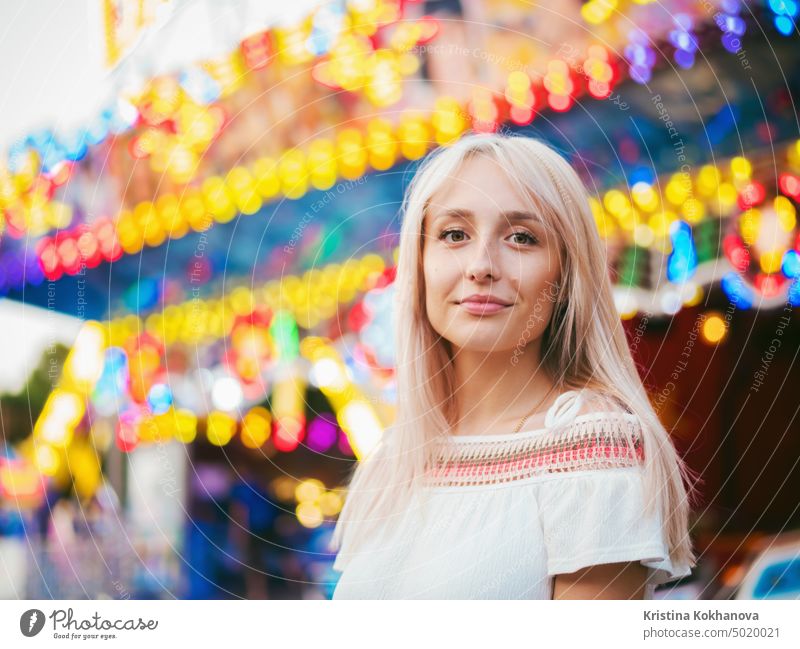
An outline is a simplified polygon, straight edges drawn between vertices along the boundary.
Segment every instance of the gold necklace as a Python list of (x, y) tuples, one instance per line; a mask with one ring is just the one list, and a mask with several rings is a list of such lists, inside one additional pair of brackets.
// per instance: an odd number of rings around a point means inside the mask
[(553, 390), (554, 385), (545, 395), (543, 399), (527, 414), (523, 418), (516, 427), (513, 432), (517, 433), (521, 431), (522, 427), (529, 417), (543, 404), (547, 397), (551, 394)]

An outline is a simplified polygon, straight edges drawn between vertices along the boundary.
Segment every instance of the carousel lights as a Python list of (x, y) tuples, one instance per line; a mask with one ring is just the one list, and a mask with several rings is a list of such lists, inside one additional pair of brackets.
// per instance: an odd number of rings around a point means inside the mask
[[(667, 234), (666, 226), (678, 218), (674, 211), (680, 212), (680, 218), (693, 226), (706, 222), (711, 217), (732, 215), (735, 210), (761, 205), (767, 198), (764, 184), (752, 179), (752, 163), (746, 157), (737, 156), (724, 166), (704, 165), (694, 177), (686, 173), (674, 173), (663, 184), (663, 195), (659, 196), (653, 189), (654, 184), (636, 181), (631, 188), (629, 195), (618, 189), (610, 189), (600, 197), (600, 202), (591, 199), (590, 203), (600, 232), (606, 239), (620, 230), (641, 246), (663, 248), (663, 239)], [(785, 229), (791, 229), (796, 210), (787, 196), (796, 199), (800, 193), (800, 181), (790, 173), (780, 174), (779, 187), (785, 195), (778, 198), (775, 208)], [(643, 238), (644, 231), (638, 227), (641, 217), (640, 212), (653, 214), (648, 219), (648, 224), (654, 235), (651, 245), (646, 243), (649, 233)], [(751, 217), (750, 232), (754, 237), (757, 230), (757, 214)], [(789, 158), (796, 147), (794, 143), (787, 148)], [(667, 209), (661, 211), (661, 202)]]
[(745, 272), (748, 268), (750, 264), (750, 254), (742, 238), (736, 234), (731, 233), (725, 236), (723, 240), (723, 250), (726, 256), (736, 270), (740, 272)]
[[(312, 280), (311, 273), (301, 276), (287, 275), (281, 280), (273, 280), (251, 291), (245, 286), (233, 291), (222, 300), (193, 299), (182, 304), (167, 306), (162, 313), (151, 314), (145, 321), (132, 314), (109, 321), (107, 325), (110, 345), (124, 346), (137, 337), (143, 328), (151, 335), (158, 335), (168, 345), (178, 341), (189, 343), (217, 339), (230, 334), (237, 325), (236, 315), (248, 316), (255, 301), (260, 301), (275, 312), (286, 308), (293, 317), (303, 310), (308, 301), (309, 290), (313, 287), (332, 299), (344, 303), (353, 299), (357, 293), (372, 288), (386, 270), (385, 261), (380, 255), (370, 253), (359, 259), (352, 259), (342, 264), (329, 264)], [(291, 358), (297, 352), (299, 337), (295, 324), (283, 316), (276, 319), (270, 335), (282, 346), (284, 357)]]
[(180, 442), (186, 444), (191, 443), (196, 438), (197, 428), (197, 417), (192, 411), (185, 409), (177, 409), (173, 411), (172, 421), (174, 426), (173, 434), (175, 439)]
[(795, 0), (768, 0), (768, 5), (773, 14), (773, 22), (778, 32), (785, 36), (790, 36), (796, 31), (795, 20), (798, 14), (798, 2)]
[(339, 490), (328, 490), (319, 479), (310, 478), (299, 482), (294, 489), (294, 497), (297, 502), (296, 513), (298, 520), (304, 527), (313, 528), (319, 527), (327, 518), (336, 516), (341, 511), (343, 500)]
[[(738, 183), (747, 203), (754, 202), (752, 196), (761, 199), (760, 185), (751, 182), (752, 165), (742, 156), (732, 159), (726, 168), (704, 165), (695, 179), (685, 174), (676, 174), (665, 184), (665, 194), (670, 204), (681, 208), (683, 220), (693, 225), (704, 222), (708, 213), (722, 214), (735, 208), (740, 196), (732, 183)], [(642, 216), (659, 203), (652, 186), (639, 182), (631, 189), (630, 198), (618, 190), (609, 190), (603, 197), (602, 206), (592, 199), (592, 208), (602, 235), (613, 236), (616, 222), (640, 245), (662, 247), (671, 223), (679, 217), (671, 210), (656, 209), (644, 222)], [(206, 308), (200, 308), (195, 315), (202, 318), (198, 327), (178, 326), (176, 322), (164, 329), (169, 341), (174, 340), (183, 332), (195, 331), (194, 340), (208, 335), (219, 336), (225, 332), (217, 326), (209, 327), (213, 322), (223, 323), (219, 318), (206, 319)], [(751, 245), (758, 231), (759, 223), (758, 212), (752, 209), (740, 218), (744, 244)], [(774, 199), (781, 228), (791, 229), (795, 216), (791, 202), (785, 196)], [(265, 290), (273, 304), (275, 295), (282, 295), (281, 300), (291, 296), (300, 309), (304, 298), (301, 292)], [(735, 267), (741, 267), (747, 258), (740, 250), (730, 249), (726, 252)], [(791, 174), (782, 174), (782, 186), (790, 190), (796, 189), (796, 181)], [(726, 181), (722, 173), (728, 168), (734, 182)], [(710, 208), (706, 208), (700, 198), (711, 201)], [(75, 257), (74, 253), (62, 248), (62, 252)]]
[(34, 466), (45, 476), (54, 476), (59, 469), (61, 463), (59, 455), (53, 446), (47, 443), (37, 443), (34, 453)]
[(348, 438), (356, 455), (359, 459), (368, 453), (379, 441), (383, 433), (383, 427), (374, 410), (368, 402), (362, 399), (352, 399), (336, 414), (343, 430), (349, 431)]
[(219, 411), (213, 411), (208, 414), (206, 421), (206, 433), (208, 441), (212, 444), (218, 446), (226, 446), (231, 440), (236, 431), (236, 420), (227, 413)]
[[(773, 298), (785, 291), (789, 302), (798, 297), (796, 252), (800, 249), (800, 235), (796, 234), (797, 220), (796, 195), (800, 184), (792, 174), (784, 173), (779, 178), (780, 194), (768, 199), (765, 184), (753, 179), (753, 164), (745, 156), (737, 156), (722, 166), (704, 165), (694, 177), (683, 173), (673, 174), (664, 185), (664, 198), (674, 209), (662, 210), (652, 193), (652, 185), (639, 180), (631, 187), (629, 195), (617, 189), (608, 190), (599, 200), (590, 199), (590, 205), (601, 235), (607, 238), (619, 230), (629, 233), (628, 241), (638, 247), (645, 247), (668, 254), (666, 279), (677, 286), (685, 286), (687, 278), (693, 277), (700, 262), (712, 261), (716, 255), (719, 236), (713, 228), (717, 217), (732, 215), (736, 231), (721, 235), (721, 248), (736, 273), (721, 277), (723, 290), (729, 298), (744, 308), (752, 307), (756, 299)], [(661, 312), (672, 312), (688, 304), (685, 296), (681, 299), (666, 292), (657, 297)], [(628, 258), (623, 256), (620, 273), (630, 285), (639, 285), (641, 278)], [(623, 318), (636, 313), (638, 297), (633, 293), (624, 300), (617, 296), (618, 310)], [(796, 167), (795, 142), (787, 150), (789, 163)], [(641, 219), (655, 207), (646, 221)]]
[(468, 125), (465, 113), (457, 101), (451, 98), (444, 97), (440, 97), (436, 99), (433, 113), (431, 117), (431, 123), (433, 127), (437, 144), (446, 145), (454, 142), (462, 134), (467, 130)]
[[(394, 3), (379, 2), (374, 11), (362, 12), (348, 5), (349, 21), (336, 7), (320, 6), (301, 26), (262, 32), (246, 37), (235, 51), (218, 59), (201, 62), (184, 70), (176, 77), (162, 76), (151, 79), (131, 97), (119, 97), (87, 126), (60, 137), (49, 131), (34, 132), (8, 149), (8, 167), (20, 180), (50, 173), (65, 162), (81, 160), (86, 154), (90, 145), (98, 145), (108, 137), (126, 133), (140, 123), (146, 128), (130, 142), (130, 153), (137, 158), (149, 158), (155, 173), (168, 173), (176, 182), (187, 183), (194, 177), (202, 154), (224, 125), (224, 113), (221, 107), (211, 103), (235, 91), (244, 81), (244, 67), (250, 70), (261, 69), (277, 57), (289, 65), (304, 63), (312, 55), (307, 46), (319, 53), (315, 55), (333, 57), (325, 63), (336, 66), (336, 46), (346, 44), (337, 68), (343, 71), (361, 67), (362, 73), (352, 90), (363, 90), (365, 96), (377, 106), (391, 105), (401, 97), (401, 77), (415, 73), (419, 63), (417, 58), (407, 52), (410, 47), (434, 38), (439, 26), (436, 20), (428, 16), (416, 21), (399, 22), (400, 16)], [(390, 48), (374, 49), (369, 37), (379, 26), (392, 24), (399, 35)], [(356, 15), (379, 21), (365, 24), (351, 19)], [(364, 44), (365, 50), (357, 52), (351, 50), (354, 43)], [(47, 223), (41, 233), (64, 225)], [(19, 183), (22, 193), (30, 185), (29, 181)], [(335, 87), (348, 87), (346, 81)]]
[(300, 502), (296, 508), (296, 514), (298, 521), (305, 527), (313, 529), (320, 526), (324, 521), (324, 517), (320, 508), (312, 502)]
[(639, 181), (632, 186), (631, 191), (631, 195), (636, 206), (646, 212), (654, 212), (660, 205), (660, 198), (658, 194), (650, 183), (643, 181)]
[(514, 123), (522, 125), (530, 123), (534, 116), (534, 109), (536, 101), (534, 93), (532, 89), (532, 80), (525, 72), (519, 71), (513, 71), (508, 75), (507, 84), (504, 92), (504, 96), (509, 105), (509, 117)]
[[(337, 426), (335, 414), (323, 413), (313, 419), (308, 426), (308, 431), (303, 431), (303, 417), (283, 416), (281, 423), (274, 419), (273, 413), (261, 406), (254, 406), (248, 410), (238, 423), (232, 412), (213, 410), (207, 415), (205, 423), (206, 438), (212, 445), (223, 446), (229, 444), (238, 433), (243, 446), (253, 450), (262, 448), (270, 439), (277, 450), (287, 452), (294, 450), (305, 433), (308, 449), (318, 453), (328, 452), (337, 442), (341, 452), (347, 455), (353, 454), (344, 431)], [(161, 413), (153, 413), (134, 407), (121, 412), (117, 424), (117, 445), (125, 452), (130, 452), (139, 445), (172, 439), (184, 444), (190, 444), (195, 440), (198, 428), (198, 417), (189, 409), (172, 407)], [(42, 444), (40, 448), (41, 465), (58, 461), (52, 444)], [(281, 424), (285, 427), (282, 440), (278, 434)]]
[(173, 399), (172, 391), (168, 385), (161, 383), (155, 383), (150, 389), (147, 396), (147, 402), (150, 409), (153, 414), (163, 414), (167, 412), (172, 405)]
[[(636, 222), (637, 211), (651, 213), (658, 208), (654, 205), (652, 187), (648, 198), (642, 197), (641, 201), (637, 200), (636, 195), (632, 190), (633, 206), (626, 206), (618, 212), (617, 216), (621, 217), (623, 222), (631, 224), (635, 240), (641, 245), (646, 239), (651, 238), (656, 231), (649, 223), (645, 226)], [(262, 192), (253, 189), (259, 179), (252, 176), (248, 170), (244, 169), (244, 174), (239, 178), (232, 176), (233, 172), (225, 178), (226, 185), (233, 194), (230, 200), (239, 212), (247, 213), (248, 201)], [(74, 241), (60, 241), (55, 246), (56, 250), (50, 253), (62, 255), (63, 261), (67, 267), (72, 267), (76, 256), (95, 260), (99, 247), (97, 240), (89, 236), (79, 237)], [(378, 135), (370, 147), (369, 139), (366, 147), (369, 151), (369, 164), (375, 168), (380, 168), (378, 164), (385, 164), (392, 156), (386, 151), (392, 151), (391, 134), (376, 127), (375, 131)], [(681, 212), (687, 224), (699, 221), (703, 216), (697, 216), (698, 212), (702, 211), (703, 205), (695, 199), (684, 199)], [(797, 253), (794, 249), (779, 256), (779, 265), (787, 277), (797, 277)], [(784, 205), (776, 205), (775, 210), (782, 228), (788, 231), (795, 227), (794, 221), (793, 206), (789, 203), (790, 210)], [(776, 251), (772, 250), (762, 254), (758, 259), (763, 271), (768, 274), (776, 272)], [(177, 411), (171, 410), (171, 402), (165, 406), (165, 412), (156, 412), (155, 401), (151, 400), (151, 396), (155, 387), (167, 387), (162, 384), (155, 384), (147, 396), (147, 401), (154, 415), (173, 414), (177, 418)], [(354, 413), (342, 416), (347, 422), (359, 418), (359, 401), (354, 399), (351, 403)], [(739, 196), (747, 196), (748, 207), (752, 207), (752, 197), (753, 187), (744, 190)], [(168, 226), (161, 228), (171, 236), (178, 236), (171, 233), (180, 232), (180, 227)], [(49, 450), (51, 457), (55, 457), (52, 447), (46, 446), (47, 451), (42, 452), (43, 461)], [(269, 425), (263, 426), (264, 419), (256, 417), (253, 421), (261, 421), (262, 430), (269, 430)], [(673, 235), (673, 256), (683, 243), (677, 245)], [(178, 210), (173, 209), (163, 211), (171, 213), (173, 221)], [(789, 178), (787, 187), (793, 187), (796, 195), (797, 189)], [(750, 243), (756, 238), (752, 232), (747, 238)], [(672, 223), (677, 217), (673, 214), (675, 218), (667, 219), (666, 223)], [(691, 233), (688, 242), (684, 242), (688, 247), (691, 242)], [(242, 433), (243, 443), (245, 427), (243, 423)], [(330, 181), (329, 174), (322, 183)], [(686, 203), (693, 200), (695, 202), (687, 207)], [(639, 188), (647, 195), (646, 188)], [(152, 240), (157, 240), (159, 235), (155, 235)], [(663, 233), (664, 227), (663, 222), (660, 227)], [(165, 223), (170, 223), (170, 220), (165, 218)], [(196, 428), (196, 418), (192, 427)], [(754, 221), (758, 225), (758, 218)], [(311, 445), (309, 433), (309, 447)], [(789, 190), (784, 193), (789, 194)]]
[(94, 494), (102, 482), (102, 475), (100, 459), (97, 450), (85, 438), (72, 444), (69, 448), (67, 454), (67, 461), (72, 478), (72, 482), (76, 492), (81, 498), (88, 498)]
[[(674, 174), (665, 185), (665, 194), (669, 204), (680, 208), (682, 220), (694, 227), (706, 222), (710, 215), (723, 215), (735, 209), (739, 196), (734, 184), (738, 184), (745, 196), (759, 194), (758, 185), (751, 184), (752, 164), (740, 155), (723, 168), (705, 164), (694, 179), (687, 174)], [(668, 253), (672, 248), (666, 243), (670, 224), (678, 220), (678, 214), (670, 209), (661, 209), (652, 185), (637, 181), (629, 196), (618, 190), (609, 190), (603, 197), (603, 205), (591, 199), (592, 208), (599, 229), (605, 237), (614, 235), (617, 223), (640, 246), (651, 246)], [(731, 247), (729, 237), (723, 237), (723, 247), (735, 268), (743, 268), (748, 259), (741, 245), (751, 245), (759, 230), (758, 213), (752, 209), (741, 217), (742, 244)], [(788, 230), (796, 217), (786, 196), (776, 199), (775, 205), (781, 227)], [(302, 305), (303, 296), (295, 290), (267, 291), (272, 301), (277, 294), (283, 300), (288, 297)], [(795, 182), (790, 174), (783, 174), (782, 185), (793, 190)], [(725, 179), (725, 171), (731, 174), (732, 183)], [(167, 330), (180, 331), (181, 327), (172, 327)], [(773, 254), (764, 260), (775, 259)], [(644, 217), (655, 206), (655, 211)], [(771, 261), (770, 269), (776, 265)]]
[(756, 275), (754, 282), (754, 284), (761, 297), (768, 298), (776, 296), (781, 290), (786, 280), (780, 275), (767, 272), (761, 272)]
[(800, 198), (800, 177), (790, 173), (783, 173), (779, 175), (779, 186), (782, 193), (797, 200)]
[[(667, 27), (666, 39), (674, 49), (673, 58), (676, 64), (683, 68), (690, 68), (694, 63), (699, 46), (697, 35), (705, 31), (706, 23), (713, 21), (722, 33), (721, 42), (726, 51), (737, 55), (742, 66), (749, 70), (750, 64), (743, 49), (742, 40), (747, 28), (746, 22), (741, 16), (743, 4), (737, 0), (718, 0), (714, 9), (706, 12), (692, 11), (691, 4), (682, 5), (685, 13), (678, 13), (673, 18), (673, 24)], [(583, 4), (580, 12), (584, 21), (593, 26), (608, 22), (613, 16), (617, 23), (612, 27), (622, 32), (628, 24), (647, 24), (655, 42), (661, 38), (662, 30), (652, 28), (657, 24), (665, 21), (659, 16), (636, 9), (628, 15), (626, 6), (622, 11), (618, 10), (616, 0), (591, 0)], [(635, 34), (629, 34), (629, 44), (624, 54), (630, 65), (630, 77), (638, 83), (646, 84), (650, 79), (652, 70), (656, 62), (656, 50), (648, 45), (650, 37), (644, 29), (636, 29)], [(796, 33), (795, 20), (798, 10), (797, 0), (769, 0), (763, 4), (768, 6), (775, 29), (785, 37)], [(635, 0), (633, 4), (642, 5), (655, 4), (647, 0)]]
[(9, 502), (13, 502), (18, 506), (23, 507), (29, 504), (34, 506), (40, 503), (44, 494), (44, 486), (40, 469), (34, 464), (22, 458), (4, 457), (0, 456), (0, 497)]
[(73, 392), (58, 388), (50, 393), (34, 429), (34, 436), (53, 446), (67, 446), (72, 439), (72, 433), (83, 418), (85, 411), (85, 404), (82, 398)]
[(779, 227), (786, 232), (791, 232), (795, 229), (797, 222), (796, 214), (796, 209), (794, 205), (789, 199), (784, 196), (778, 195), (773, 200), (773, 207), (778, 219)]
[(598, 25), (608, 20), (617, 8), (618, 0), (590, 0), (581, 6), (581, 17), (588, 23), (594, 25)]
[[(545, 79), (545, 87), (549, 87), (548, 101), (555, 110), (567, 110), (573, 101), (568, 88), (575, 87), (569, 70), (562, 61), (554, 60)], [(152, 99), (145, 110), (146, 115), (155, 111), (155, 123), (165, 120), (169, 110), (178, 110), (175, 97), (180, 97), (180, 85), (173, 80), (159, 79), (152, 80), (150, 91), (143, 93)], [(188, 182), (193, 176), (198, 154), (181, 145), (175, 148), (160, 146), (151, 147), (159, 156), (158, 169), (167, 169), (171, 164), (182, 182)], [(598, 46), (591, 46), (583, 67), (590, 93), (598, 97), (604, 96), (606, 80), (612, 72), (605, 49)], [(509, 93), (514, 101), (508, 103), (512, 121), (526, 124), (533, 115), (530, 88), (524, 89), (524, 74), (515, 72), (509, 75)], [(232, 204), (242, 213), (253, 213), (259, 209), (258, 195), (265, 199), (274, 195), (275, 181), (267, 181), (266, 185), (274, 188), (264, 193), (261, 189), (265, 183), (257, 182), (258, 192), (254, 192), (247, 184), (238, 194), (232, 189)], [(434, 126), (441, 124), (442, 128), (435, 128), (436, 141), (441, 144), (451, 142), (466, 126), (455, 126), (468, 112), (457, 106), (453, 116), (433, 117)], [(292, 174), (292, 157), (298, 155), (294, 152), (284, 161), (290, 170), (283, 174), (284, 193), (289, 197), (300, 196), (306, 191), (302, 173)], [(123, 247), (130, 255), (141, 249), (141, 245), (159, 245), (165, 238), (156, 227), (148, 239), (139, 235), (120, 237), (129, 243)], [(228, 200), (218, 203), (212, 199), (208, 211), (224, 223), (233, 217)], [(352, 178), (364, 173), (365, 166), (360, 162), (355, 165), (343, 164), (339, 174), (345, 178)], [(392, 164), (392, 155), (370, 155), (370, 164), (376, 169), (385, 169)], [(495, 117), (484, 115), (481, 111), (472, 116), (479, 125), (494, 123)], [(400, 153), (410, 159), (418, 158), (424, 151), (409, 151), (412, 147), (400, 145)], [(680, 20), (687, 21), (679, 15), (678, 28), (674, 37), (678, 43), (684, 42)], [(185, 229), (162, 228), (171, 237), (180, 237)], [(194, 112), (206, 110), (220, 112), (220, 107), (194, 106)], [(330, 186), (331, 178), (328, 172), (319, 183), (320, 187)], [(635, 32), (632, 37), (640, 46), (642, 37)], [(260, 175), (253, 168), (250, 173), (257, 181)], [(523, 94), (519, 104), (514, 96)], [(207, 142), (208, 135), (204, 135), (201, 142)], [(631, 50), (630, 54), (635, 60), (637, 55)], [(45, 223), (44, 230), (54, 225)], [(187, 120), (175, 120), (178, 125)], [(24, 223), (19, 223), (23, 231), (26, 227)], [(442, 112), (441, 105), (434, 112)], [(238, 195), (243, 200), (234, 200)], [(348, 157), (340, 154), (339, 159)]]
[(673, 57), (676, 63), (681, 67), (685, 69), (691, 68), (695, 61), (695, 54), (698, 48), (697, 40), (691, 32), (693, 28), (693, 22), (692, 17), (687, 14), (679, 13), (674, 18), (676, 28), (670, 31), (668, 37), (669, 42), (676, 48)]
[(271, 433), (272, 423), (272, 417), (269, 411), (262, 407), (254, 407), (243, 417), (242, 422), (240, 436), (242, 442), (247, 448), (256, 449), (264, 445), (269, 438)]
[(676, 315), (680, 310), (683, 303), (679, 292), (675, 290), (664, 290), (660, 296), (660, 305), (663, 313), (669, 315)]
[(702, 339), (708, 344), (715, 345), (723, 341), (727, 334), (727, 326), (722, 316), (716, 312), (707, 312), (701, 330)]
[(318, 499), (320, 495), (324, 492), (325, 488), (324, 484), (319, 479), (308, 479), (301, 482), (296, 486), (294, 494), (296, 500), (299, 502)]
[(731, 303), (735, 304), (738, 308), (747, 309), (753, 306), (754, 302), (754, 293), (752, 289), (748, 287), (738, 273), (732, 271), (723, 276), (720, 285)]
[(471, 119), (473, 130), (477, 132), (494, 132), (498, 128), (500, 120), (500, 112), (494, 94), (488, 89), (479, 87), (472, 90), (472, 98), (466, 107)]
[(615, 73), (609, 59), (608, 51), (603, 47), (599, 45), (591, 45), (587, 51), (587, 57), (583, 64), (582, 70), (586, 77), (587, 81), (587, 90), (592, 97), (599, 99), (603, 99), (607, 97), (611, 94)]
[[(332, 347), (313, 337), (299, 342), (296, 324), (286, 312), (279, 311), (272, 317), (262, 318), (255, 313), (242, 319), (269, 323), (278, 365), (272, 390), (272, 413), (261, 408), (251, 409), (242, 419), (240, 432), (244, 446), (258, 449), (271, 435), (275, 449), (285, 452), (294, 450), (305, 437), (308, 447), (318, 452), (326, 452), (338, 440), (343, 453), (351, 453), (374, 444), (382, 431), (382, 425), (369, 404), (352, 382), (352, 377)], [(181, 437), (176, 433), (178, 412), (173, 409), (172, 395), (163, 379), (153, 381), (160, 372), (162, 348), (146, 334), (127, 344), (135, 355), (132, 359), (131, 395), (135, 397), (134, 388), (141, 392), (147, 390), (147, 410), (137, 406), (132, 407), (126, 418), (121, 416), (118, 426), (118, 445), (124, 450), (130, 450), (140, 443), (167, 437), (192, 440), (197, 420), (188, 422)], [(220, 415), (237, 411), (242, 402), (242, 384), (233, 376), (224, 376), (208, 384), (216, 410), (207, 427), (207, 437), (216, 445), (226, 445), (235, 433)], [(304, 409), (305, 382), (290, 367), (283, 369), (279, 366), (296, 360), (298, 351), (311, 360), (311, 382), (318, 383), (336, 411), (336, 418), (325, 416), (314, 419), (306, 431)], [(239, 309), (254, 308), (248, 292), (236, 298), (242, 302)], [(355, 434), (359, 444), (351, 444), (348, 438)], [(337, 419), (342, 425), (342, 436), (336, 426)]]
[(557, 112), (565, 112), (572, 106), (573, 102), (572, 96), (576, 88), (571, 75), (571, 70), (565, 62), (559, 59), (555, 59), (548, 62), (547, 71), (543, 80), (543, 86), (548, 91), (547, 100), (549, 107)]
[[(373, 407), (361, 394), (356, 385), (351, 382), (345, 366), (336, 349), (323, 339), (310, 335), (301, 342), (300, 352), (311, 363), (318, 381), (321, 375), (335, 382), (332, 388), (323, 381), (319, 387), (336, 412), (337, 421), (346, 435), (352, 451), (359, 459), (377, 444), (383, 431), (383, 427)], [(323, 369), (318, 369), (321, 362)]]
[(630, 31), (628, 37), (628, 43), (624, 49), (624, 55), (629, 64), (628, 71), (630, 78), (635, 82), (643, 85), (648, 83), (652, 76), (652, 70), (655, 66), (657, 61), (656, 53), (650, 43), (650, 39), (646, 32), (637, 28)]
[(88, 394), (103, 372), (105, 345), (105, 332), (103, 326), (96, 322), (90, 321), (82, 326), (64, 365), (62, 379), (63, 385), (81, 394)]
[(119, 414), (115, 432), (115, 444), (120, 451), (127, 453), (133, 451), (138, 445), (140, 440), (139, 429), (140, 423), (143, 418), (142, 412), (137, 408), (129, 408)]
[(312, 420), (308, 427), (306, 445), (313, 451), (320, 453), (327, 452), (337, 441), (339, 434), (335, 419), (326, 414), (322, 414)]
[(740, 17), (741, 6), (738, 0), (722, 0), (720, 10), (715, 16), (715, 20), (719, 28), (723, 33), (721, 40), (723, 47), (728, 51), (735, 54), (741, 50), (741, 37), (745, 34), (746, 28), (746, 22)]
[(788, 289), (787, 298), (790, 304), (794, 307), (800, 306), (800, 280), (796, 279), (792, 281)]
[(781, 270), (787, 278), (794, 279), (800, 277), (800, 255), (796, 249), (791, 249), (786, 251), (782, 259)]
[(237, 410), (242, 404), (244, 397), (241, 385), (235, 378), (228, 376), (223, 376), (216, 379), (213, 385), (211, 398), (215, 408), (219, 410), (229, 412)]
[[(95, 384), (102, 374), (105, 348), (105, 336), (103, 327), (98, 322), (88, 321), (82, 327), (65, 361), (62, 375), (56, 388), (49, 394), (44, 406), (34, 425), (30, 443), (27, 448), (31, 460), (44, 475), (55, 476), (60, 475), (65, 465), (66, 457), (75, 441), (74, 433), (85, 417), (86, 411), (86, 396), (92, 392)], [(86, 475), (83, 486), (92, 485), (91, 478)], [(83, 462), (86, 467), (91, 463)]]
[(321, 389), (333, 392), (343, 392), (346, 388), (348, 384), (348, 379), (344, 367), (331, 358), (321, 358), (312, 365), (311, 372), (311, 378), (312, 384)]
[[(37, 246), (37, 254), (46, 277), (57, 280), (62, 274), (75, 274), (80, 271), (82, 261), (77, 241), (82, 237), (81, 247), (92, 256), (82, 259), (87, 266), (118, 259), (123, 253), (135, 254), (145, 246), (159, 246), (168, 238), (181, 238), (191, 229), (204, 232), (214, 222), (227, 223), (240, 214), (253, 214), (260, 210), (265, 200), (273, 199), (280, 193), (289, 198), (301, 198), (313, 184), (318, 189), (332, 186), (337, 176), (353, 180), (363, 177), (369, 164), (376, 169), (387, 169), (395, 164), (399, 154), (417, 160), (430, 146), (430, 129), (417, 117), (405, 117), (395, 129), (385, 120), (375, 119), (367, 126), (366, 135), (353, 128), (345, 129), (332, 141), (314, 140), (308, 154), (298, 150), (289, 150), (279, 159), (261, 158), (250, 168), (236, 167), (224, 177), (213, 176), (204, 180), (199, 191), (191, 187), (179, 195), (164, 194), (154, 203), (146, 201), (120, 213), (115, 223), (104, 219), (41, 240)], [(456, 120), (447, 104), (441, 104), (439, 139), (453, 139), (467, 127), (465, 122)]]

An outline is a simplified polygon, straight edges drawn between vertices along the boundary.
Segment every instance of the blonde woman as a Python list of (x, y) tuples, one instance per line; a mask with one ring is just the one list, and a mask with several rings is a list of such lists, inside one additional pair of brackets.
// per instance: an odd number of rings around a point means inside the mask
[(405, 196), (396, 282), (397, 418), (376, 447), (357, 465), (331, 544), (339, 551), (333, 568), (342, 572), (333, 599), (561, 599), (651, 599), (655, 586), (689, 574), (695, 560), (688, 533), (690, 504), (684, 482), (692, 478), (651, 406), (636, 369), (613, 300), (605, 254), (582, 183), (565, 159), (542, 142), (520, 136), (475, 134), (434, 152), (422, 163)]

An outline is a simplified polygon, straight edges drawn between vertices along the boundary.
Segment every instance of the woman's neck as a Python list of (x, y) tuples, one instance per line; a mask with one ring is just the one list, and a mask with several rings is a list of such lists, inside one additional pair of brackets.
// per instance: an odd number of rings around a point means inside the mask
[(538, 404), (542, 405), (531, 415), (530, 421), (535, 422), (537, 413), (544, 411), (558, 396), (553, 379), (541, 365), (538, 341), (528, 344), (522, 351), (478, 352), (460, 349), (455, 352), (453, 363), (455, 375), (455, 389), (454, 394), (457, 410), (457, 423), (453, 433), (467, 435), (485, 431), (488, 427), (501, 432), (509, 432)]

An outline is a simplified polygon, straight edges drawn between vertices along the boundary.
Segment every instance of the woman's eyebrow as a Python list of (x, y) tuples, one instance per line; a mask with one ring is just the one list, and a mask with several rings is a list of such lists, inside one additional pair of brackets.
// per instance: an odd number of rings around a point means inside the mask
[(500, 214), (501, 217), (511, 222), (532, 221), (539, 223), (541, 222), (541, 218), (534, 213), (522, 210), (512, 210)]
[[(511, 210), (502, 212), (499, 215), (502, 219), (509, 222), (532, 221), (540, 223), (542, 218), (531, 212), (523, 210)], [(434, 221), (438, 221), (447, 218), (460, 218), (466, 220), (474, 220), (474, 212), (465, 208), (448, 208), (439, 213), (434, 217)]]
[(462, 208), (447, 208), (434, 216), (433, 221), (434, 222), (448, 218), (459, 218), (467, 220), (471, 220), (474, 218), (474, 214), (471, 210)]

